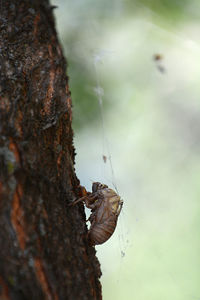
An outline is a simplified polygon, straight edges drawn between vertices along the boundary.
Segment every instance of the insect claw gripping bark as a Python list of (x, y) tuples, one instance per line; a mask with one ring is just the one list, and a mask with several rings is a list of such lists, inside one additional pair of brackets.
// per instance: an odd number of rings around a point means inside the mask
[(88, 192), (82, 186), (84, 196), (74, 201), (70, 206), (75, 205), (80, 202), (84, 202), (86, 206), (92, 210), (91, 214), (87, 221), (90, 221), (91, 225), (88, 234), (88, 239), (91, 245), (96, 245), (101, 244), (108, 240), (111, 236), (116, 228), (118, 217), (120, 213), (122, 208), (123, 202), (118, 194), (107, 186), (98, 182), (94, 182), (92, 186), (92, 193)]

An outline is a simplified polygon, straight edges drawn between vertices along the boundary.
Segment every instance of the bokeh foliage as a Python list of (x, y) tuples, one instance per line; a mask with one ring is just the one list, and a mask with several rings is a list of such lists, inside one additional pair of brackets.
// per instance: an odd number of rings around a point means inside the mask
[[(103, 103), (106, 133), (112, 158), (119, 191), (124, 200), (124, 206), (115, 235), (104, 245), (97, 247), (103, 273), (102, 279), (104, 299), (175, 300), (199, 299), (199, 288), (200, 268), (199, 253), (200, 247), (199, 230), (200, 220), (199, 215), (200, 207), (199, 203), (200, 191), (199, 179), (200, 165), (199, 147), (200, 135), (200, 108), (199, 101), (200, 87), (199, 83), (200, 71), (198, 63), (200, 59), (200, 40), (199, 36), (200, 4), (199, 0), (185, 1), (171, 0), (139, 1), (124, 0), (98, 1), (59, 1), (52, 2), (60, 7), (56, 11), (59, 32), (68, 62), (68, 71), (73, 102), (75, 141), (75, 145), (78, 153), (76, 161), (77, 172), (82, 184), (91, 189), (91, 180), (98, 180), (110, 185), (113, 180), (109, 165), (102, 162), (102, 154), (108, 154), (103, 146), (99, 106), (97, 96), (94, 90), (96, 85), (95, 68), (96, 63), (100, 85), (104, 92)], [(160, 60), (155, 60), (155, 54), (162, 56)], [(120, 251), (126, 254), (121, 258)]]

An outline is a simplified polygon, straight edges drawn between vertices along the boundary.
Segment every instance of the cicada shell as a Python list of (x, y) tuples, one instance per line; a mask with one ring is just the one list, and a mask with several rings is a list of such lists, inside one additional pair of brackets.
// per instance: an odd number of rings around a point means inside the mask
[(86, 206), (92, 210), (92, 212), (88, 220), (92, 223), (91, 224), (88, 234), (88, 238), (91, 245), (96, 245), (101, 244), (107, 241), (111, 236), (115, 230), (117, 223), (118, 217), (122, 208), (123, 202), (118, 194), (107, 186), (98, 182), (94, 182), (92, 186), (92, 193), (87, 193), (87, 195), (75, 201), (74, 204), (75, 204), (81, 201), (85, 202)]

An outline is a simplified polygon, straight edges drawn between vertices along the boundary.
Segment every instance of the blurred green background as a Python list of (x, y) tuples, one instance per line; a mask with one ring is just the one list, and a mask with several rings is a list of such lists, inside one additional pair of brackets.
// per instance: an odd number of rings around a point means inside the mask
[[(172, 0), (139, 1), (123, 0), (98, 1), (84, 0), (52, 0), (52, 4), (58, 6), (55, 12), (58, 33), (68, 62), (68, 72), (73, 103), (73, 126), (75, 134), (76, 160), (76, 171), (82, 185), (91, 190), (92, 181), (99, 181), (113, 187), (113, 182), (124, 201), (123, 210), (119, 218), (116, 232), (108, 242), (96, 247), (103, 274), (101, 280), (103, 288), (103, 300), (130, 300), (175, 300), (200, 299), (200, 240), (199, 236), (200, 220), (199, 214), (200, 208), (200, 93), (200, 1)], [(114, 174), (112, 173), (109, 158), (105, 164), (101, 155), (111, 156)], [(104, 131), (102, 127), (102, 117), (99, 101), (102, 96)]]

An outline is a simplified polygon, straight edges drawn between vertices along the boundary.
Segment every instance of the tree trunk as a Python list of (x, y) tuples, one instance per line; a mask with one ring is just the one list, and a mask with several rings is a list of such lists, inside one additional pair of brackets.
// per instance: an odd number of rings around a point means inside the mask
[(26, 0), (1, 0), (0, 5), (0, 172), (0, 299), (74, 299), (101, 299), (101, 289), (99, 278), (101, 274), (99, 263), (95, 256), (95, 248), (89, 246), (86, 238), (87, 230), (84, 209), (82, 204), (72, 207), (67, 205), (78, 197), (78, 188), (79, 182), (74, 171), (74, 149), (72, 143), (73, 135), (71, 125), (72, 116), (71, 105), (71, 100), (66, 73), (66, 64), (57, 38), (52, 15), (52, 9), (47, 0), (30, 1)]

